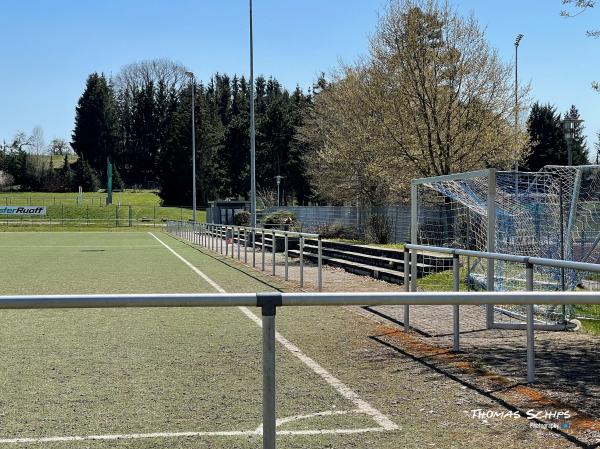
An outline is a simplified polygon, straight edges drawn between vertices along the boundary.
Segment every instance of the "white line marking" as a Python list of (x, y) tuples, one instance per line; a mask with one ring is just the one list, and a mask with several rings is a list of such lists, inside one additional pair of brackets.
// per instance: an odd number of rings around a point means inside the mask
[[(342, 396), (353, 403), (363, 413), (372, 417), (380, 426), (386, 430), (395, 430), (400, 427), (379, 411), (362, 399), (359, 395), (330, 373), (313, 359), (306, 355), (296, 346), (284, 337), (279, 332), (275, 332), (276, 340), (301, 361), (312, 370), (321, 377)], [(226, 293), (226, 291), (206, 275), (177, 253), (165, 243), (153, 234), (149, 232), (150, 236), (151, 235), (195, 272), (208, 282), (218, 291), (222, 293)], [(239, 307), (240, 310), (260, 327), (262, 327), (262, 320), (253, 313), (247, 307)]]
[[(251, 431), (217, 431), (195, 432), (168, 432), (146, 433), (75, 436), (28, 438), (10, 438), (0, 439), (0, 444), (48, 443), (57, 442), (84, 441), (99, 440), (107, 441), (114, 440), (137, 439), (162, 438), (187, 437), (244, 437), (261, 436), (263, 432)], [(376, 432), (381, 432), (387, 430), (381, 427), (366, 428), (333, 429), (313, 430), (287, 430), (277, 431), (277, 435), (314, 435), (337, 434), (352, 434)]]
[(224, 289), (211, 279), (205, 274), (184, 258), (176, 252), (169, 246), (157, 237), (151, 232), (147, 232), (155, 239), (169, 251), (179, 259), (185, 264), (193, 271), (197, 274), (208, 283), (216, 290), (221, 293), (228, 293)]
[(157, 245), (5, 245), (7, 246), (0, 245), (0, 248), (18, 248), (22, 249), (33, 248), (85, 248), (83, 249), (92, 248), (90, 249), (99, 248), (117, 248), (121, 249), (144, 248), (161, 248)]
[[(355, 414), (362, 414), (362, 411), (357, 409), (358, 410), (332, 410), (319, 412), (308, 414), (291, 416), (282, 418), (276, 420), (276, 427), (291, 422), (318, 417), (326, 416), (345, 415), (354, 413)], [(257, 432), (262, 432), (263, 428), (263, 423), (254, 431)]]
[[(277, 426), (290, 422), (318, 416), (328, 416), (355, 413), (369, 415), (380, 427), (326, 429), (288, 430), (277, 430), (277, 436), (346, 435), (396, 430), (400, 428), (383, 414), (363, 400), (357, 394), (313, 360), (300, 351), (301, 350), (276, 331), (276, 339), (288, 350), (321, 377), (340, 394), (357, 406), (357, 410), (341, 411), (326, 411), (305, 415), (300, 415), (277, 419)], [(192, 437), (249, 437), (262, 435), (262, 425), (255, 430), (241, 431), (173, 432), (117, 434), (78, 436), (62, 436), (31, 438), (8, 438), (0, 439), (0, 444), (23, 444), (102, 440), (103, 441), (159, 438)], [(185, 259), (152, 233), (147, 232), (197, 274), (210, 284), (213, 288), (222, 293), (227, 293), (224, 289)], [(262, 321), (246, 307), (239, 307), (242, 312), (259, 326), (262, 327)]]

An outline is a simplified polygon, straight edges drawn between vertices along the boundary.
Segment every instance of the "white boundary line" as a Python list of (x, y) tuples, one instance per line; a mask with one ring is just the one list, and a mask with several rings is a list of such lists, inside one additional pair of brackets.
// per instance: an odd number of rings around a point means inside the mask
[[(353, 413), (369, 415), (380, 427), (323, 429), (293, 430), (278, 430), (277, 435), (303, 436), (335, 434), (339, 435), (391, 431), (399, 429), (399, 426), (368, 403), (359, 397), (359, 395), (334, 376), (276, 331), (276, 340), (308, 367), (322, 378), (342, 396), (354, 404), (358, 409), (345, 411), (327, 411), (304, 415), (288, 417), (277, 420), (277, 426), (290, 422), (320, 416), (344, 415)], [(161, 438), (188, 437), (249, 437), (262, 435), (262, 424), (257, 429), (245, 431), (163, 432), (151, 433), (116, 434), (77, 436), (62, 436), (31, 438), (8, 438), (0, 439), (0, 444), (21, 444), (103, 440), (101, 441)], [(166, 244), (152, 233), (147, 232), (151, 236), (216, 290), (221, 293), (227, 293), (223, 288)], [(238, 307), (243, 313), (260, 327), (262, 327), (262, 320), (245, 307)]]
[[(359, 397), (359, 395), (330, 373), (314, 360), (305, 354), (296, 346), (284, 337), (279, 332), (275, 332), (276, 340), (308, 367), (322, 378), (342, 396), (351, 402), (363, 413), (370, 416), (385, 430), (395, 430), (400, 427), (368, 403)], [(157, 237), (153, 233), (147, 232), (191, 269), (210, 284), (214, 288), (221, 293), (227, 293), (224, 289)], [(240, 310), (260, 327), (262, 327), (262, 320), (253, 313), (247, 307), (239, 307)]]
[[(357, 394), (315, 361), (306, 355), (296, 346), (284, 337), (278, 332), (276, 332), (276, 340), (313, 371), (320, 376), (342, 396), (353, 403), (361, 412), (370, 416), (382, 427), (387, 430), (394, 430), (399, 427), (388, 418), (361, 398)], [(153, 237), (197, 274), (205, 280), (214, 288), (221, 293), (228, 293), (223, 288), (166, 244), (152, 233), (148, 233)], [(262, 320), (258, 317), (246, 307), (239, 307), (240, 310), (260, 327), (262, 327)]]
[(5, 248), (17, 248), (21, 249), (34, 248), (86, 248), (96, 249), (111, 248), (125, 249), (140, 248), (161, 248), (157, 245), (24, 245), (0, 245), (0, 249)]
[[(117, 434), (76, 436), (52, 437), (30, 438), (12, 438), (0, 439), (0, 444), (50, 443), (55, 442), (89, 441), (98, 440), (108, 441), (115, 440), (143, 439), (158, 438), (191, 437), (249, 437), (262, 435), (262, 430), (258, 431), (217, 431), (195, 432), (163, 432), (151, 433)], [(332, 429), (316, 430), (285, 430), (277, 431), (277, 435), (305, 436), (316, 435), (339, 434), (354, 434), (386, 431), (386, 429), (379, 427), (367, 428)]]

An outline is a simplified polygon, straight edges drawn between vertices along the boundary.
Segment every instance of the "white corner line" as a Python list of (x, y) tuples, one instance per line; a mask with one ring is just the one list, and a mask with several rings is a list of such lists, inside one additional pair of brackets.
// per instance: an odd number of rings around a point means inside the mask
[[(342, 396), (354, 404), (360, 412), (370, 416), (384, 430), (390, 431), (399, 429), (399, 426), (378, 410), (365, 401), (356, 393), (314, 360), (305, 354), (295, 345), (278, 332), (275, 333), (276, 340), (333, 388)], [(149, 232), (149, 234), (162, 244), (169, 251), (178, 258), (197, 274), (209, 283), (214, 288), (221, 293), (227, 293), (223, 288), (157, 237), (153, 233)], [(260, 327), (262, 327), (262, 320), (246, 307), (239, 307), (240, 310)]]

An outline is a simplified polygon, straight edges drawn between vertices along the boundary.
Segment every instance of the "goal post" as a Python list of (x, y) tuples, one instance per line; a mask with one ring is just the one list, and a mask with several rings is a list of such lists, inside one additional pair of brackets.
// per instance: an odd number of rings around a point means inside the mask
[[(537, 172), (500, 171), (489, 169), (413, 180), (411, 184), (411, 244), (465, 249), (481, 252), (491, 252), (578, 262), (595, 263), (600, 262), (600, 165), (582, 166), (547, 166)], [(527, 287), (526, 270), (518, 263), (474, 257), (461, 260), (463, 281), (469, 289), (496, 291), (524, 291)], [(533, 289), (546, 291), (557, 290), (573, 290), (587, 284), (594, 285), (599, 281), (585, 273), (574, 269), (536, 266)], [(416, 291), (418, 275), (429, 288), (451, 288), (438, 273), (449, 270), (444, 261), (431, 264), (433, 259), (426, 251), (412, 251), (410, 255), (411, 265), (410, 288)], [(486, 324), (488, 328), (501, 326), (493, 320), (522, 319), (524, 310), (502, 306), (486, 310)], [(536, 306), (536, 315), (543, 322), (565, 324), (571, 314), (567, 308)]]
[[(496, 169), (488, 169), (448, 175), (416, 179), (411, 182), (411, 244), (433, 244), (443, 246), (448, 243), (441, 239), (436, 242), (429, 241), (424, 243), (419, 237), (419, 215), (423, 216), (423, 209), (419, 209), (419, 188), (430, 185), (452, 183), (459, 181), (477, 181), (480, 185), (488, 187), (485, 191), (486, 208), (485, 212), (487, 216), (486, 225), (486, 236), (485, 251), (494, 252), (496, 248), (495, 242), (496, 234)], [(418, 262), (417, 251), (411, 250), (411, 291), (417, 291)], [(487, 291), (494, 291), (495, 278), (494, 273), (494, 259), (487, 259)], [(486, 328), (491, 328), (493, 324), (494, 305), (486, 305)]]

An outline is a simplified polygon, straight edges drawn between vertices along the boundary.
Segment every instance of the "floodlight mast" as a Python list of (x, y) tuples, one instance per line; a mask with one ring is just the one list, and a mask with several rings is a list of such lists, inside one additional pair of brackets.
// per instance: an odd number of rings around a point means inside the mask
[(255, 118), (254, 95), (254, 80), (253, 57), (253, 25), (252, 0), (249, 0), (249, 20), (250, 54), (250, 129), (251, 165), (251, 227), (256, 229), (256, 177), (255, 156), (256, 151), (255, 144)]
[(191, 112), (192, 144), (192, 217), (194, 224), (197, 220), (196, 201), (196, 149), (195, 126), (195, 77), (193, 72), (186, 72), (186, 75), (190, 77), (191, 83)]
[[(518, 34), (516, 38), (514, 43), (515, 47), (515, 119), (514, 117), (515, 123), (515, 133), (519, 132), (518, 131), (519, 103), (518, 105), (518, 50), (520, 43), (524, 36), (523, 34)], [(519, 171), (518, 170), (518, 160), (516, 160), (514, 168), (515, 172)]]

